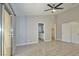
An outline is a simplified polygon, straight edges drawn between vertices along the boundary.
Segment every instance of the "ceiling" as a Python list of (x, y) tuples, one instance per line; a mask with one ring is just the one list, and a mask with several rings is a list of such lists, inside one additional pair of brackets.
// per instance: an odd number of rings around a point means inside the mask
[(46, 15), (53, 15), (58, 14), (70, 9), (75, 7), (79, 5), (78, 3), (65, 3), (60, 6), (60, 7), (64, 7), (64, 9), (63, 10), (59, 10), (55, 11), (57, 12), (51, 13), (51, 11), (45, 11), (43, 10), (49, 9), (51, 8), (47, 6), (47, 3), (13, 3), (11, 4), (13, 9), (14, 9), (15, 14), (18, 16), (33, 16)]

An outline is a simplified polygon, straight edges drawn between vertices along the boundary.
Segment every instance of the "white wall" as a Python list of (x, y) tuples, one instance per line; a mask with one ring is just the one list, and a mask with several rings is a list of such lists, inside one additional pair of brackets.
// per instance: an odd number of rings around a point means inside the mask
[(61, 27), (63, 23), (65, 23), (73, 21), (79, 22), (79, 6), (78, 6), (74, 8), (73, 8), (62, 13), (56, 16), (57, 18), (57, 23), (56, 21), (57, 27), (57, 39), (60, 40), (61, 40), (62, 34), (62, 27)]
[(36, 16), (38, 17), (32, 16), (29, 17), (25, 16), (17, 16), (16, 19), (16, 23), (17, 21), (16, 26), (16, 44), (18, 45), (27, 44), (31, 42), (31, 43), (34, 42), (38, 42), (37, 35), (37, 25), (38, 27), (37, 23), (40, 22), (45, 23), (45, 40), (47, 41), (51, 39), (51, 30), (53, 26), (54, 23), (55, 25), (55, 21), (54, 16)]

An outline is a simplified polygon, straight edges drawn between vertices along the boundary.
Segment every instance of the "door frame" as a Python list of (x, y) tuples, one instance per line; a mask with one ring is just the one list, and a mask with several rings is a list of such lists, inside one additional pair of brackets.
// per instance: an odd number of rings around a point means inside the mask
[(39, 36), (38, 31), (38, 25), (39, 23), (44, 24), (44, 42), (45, 40), (45, 23), (43, 22), (37, 22), (37, 39), (39, 43), (38, 34)]

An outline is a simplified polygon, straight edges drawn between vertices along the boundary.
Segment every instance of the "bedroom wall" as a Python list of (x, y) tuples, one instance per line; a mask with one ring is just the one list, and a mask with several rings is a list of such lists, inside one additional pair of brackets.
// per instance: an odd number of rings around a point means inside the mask
[(77, 7), (79, 6), (75, 7), (60, 14), (59, 14), (55, 17), (57, 17), (56, 25), (57, 23), (57, 40), (61, 40), (62, 38), (62, 24), (65, 23), (74, 21), (79, 22), (79, 7)]
[(40, 23), (38, 22), (43, 23), (45, 24), (45, 41), (50, 41), (51, 39), (51, 30), (53, 26), (53, 24), (55, 24), (54, 16), (27, 16), (29, 17), (25, 16), (17, 16), (16, 19), (16, 45), (18, 46), (19, 45), (23, 45), (33, 43), (37, 43), (38, 42), (37, 35), (37, 29), (38, 31), (37, 27), (37, 23)]

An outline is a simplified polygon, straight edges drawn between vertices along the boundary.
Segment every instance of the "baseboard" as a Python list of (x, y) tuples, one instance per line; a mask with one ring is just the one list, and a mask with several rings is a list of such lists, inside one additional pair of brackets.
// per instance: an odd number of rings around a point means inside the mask
[(60, 39), (55, 39), (58, 40), (63, 41)]
[(38, 41), (34, 42), (30, 42), (26, 43), (16, 44), (16, 46), (20, 46), (32, 44), (38, 43)]
[(52, 40), (45, 40), (45, 42), (50, 41)]

